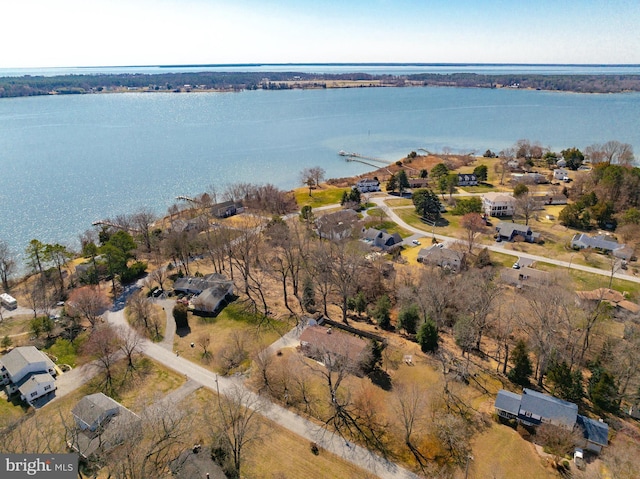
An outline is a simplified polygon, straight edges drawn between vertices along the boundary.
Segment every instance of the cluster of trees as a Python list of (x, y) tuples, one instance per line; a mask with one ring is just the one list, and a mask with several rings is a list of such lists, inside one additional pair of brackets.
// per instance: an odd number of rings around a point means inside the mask
[(560, 221), (567, 226), (585, 229), (589, 229), (594, 221), (600, 228), (613, 229), (619, 224), (633, 230), (638, 225), (637, 212), (640, 207), (640, 168), (606, 162), (602, 162), (594, 165), (590, 174), (577, 178), (570, 192), (570, 197), (574, 201), (562, 210), (559, 217)]
[[(523, 88), (596, 93), (610, 93), (640, 90), (640, 80), (634, 75), (485, 75), (460, 73), (452, 74), (376, 75), (364, 73), (326, 74), (296, 72), (189, 72), (187, 73), (138, 74), (74, 75), (5, 77), (0, 79), (0, 97), (7, 97), (45, 95), (55, 92), (59, 94), (87, 93), (124, 88), (142, 88), (152, 90), (179, 91), (189, 85), (188, 91), (194, 88), (235, 90), (244, 89), (253, 90), (259, 88), (272, 89), (289, 88), (293, 87), (287, 82), (315, 82), (315, 86), (326, 87), (326, 81), (348, 80), (353, 81), (371, 80), (404, 87), (406, 80), (412, 83), (419, 82), (425, 85), (483, 88), (494, 88), (499, 85), (507, 86), (516, 85)], [(269, 78), (268, 82), (263, 82), (263, 78)]]

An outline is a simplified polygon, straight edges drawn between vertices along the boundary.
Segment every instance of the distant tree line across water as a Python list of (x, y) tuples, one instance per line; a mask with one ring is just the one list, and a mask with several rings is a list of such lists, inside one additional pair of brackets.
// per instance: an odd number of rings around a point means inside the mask
[(165, 91), (220, 90), (231, 91), (263, 89), (326, 88), (328, 82), (360, 82), (354, 86), (439, 86), (485, 88), (495, 88), (502, 87), (588, 93), (612, 93), (640, 91), (640, 75), (545, 75), (515, 74), (489, 75), (469, 73), (439, 74), (432, 73), (405, 75), (376, 75), (364, 73), (324, 74), (292, 72), (189, 72), (191, 73), (79, 75), (0, 77), (0, 97), (13, 97), (55, 94), (79, 94), (126, 90)]

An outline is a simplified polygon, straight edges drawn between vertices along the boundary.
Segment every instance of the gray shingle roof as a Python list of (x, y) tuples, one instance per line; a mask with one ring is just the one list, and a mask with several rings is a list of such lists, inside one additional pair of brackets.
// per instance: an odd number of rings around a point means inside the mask
[(46, 371), (51, 368), (55, 368), (53, 362), (43, 353), (33, 346), (25, 346), (21, 347), (18, 347), (2, 357), (0, 362), (6, 369), (12, 378), (21, 372), (24, 368), (33, 363), (42, 363), (44, 367), (42, 371)]
[(577, 419), (578, 405), (547, 395), (525, 388), (523, 392), (522, 398), (520, 406), (521, 411), (527, 411), (542, 417), (544, 422), (550, 422), (557, 425), (562, 425), (569, 428), (573, 428)]
[(174, 290), (189, 293), (193, 293), (198, 294), (208, 288), (213, 287), (220, 283), (222, 281), (229, 281), (222, 275), (214, 273), (203, 277), (185, 277), (177, 279), (174, 284)]
[(72, 414), (85, 423), (90, 426), (94, 424), (105, 413), (114, 409), (117, 411), (120, 406), (118, 402), (107, 396), (102, 393), (96, 393), (83, 397), (72, 410)]
[(517, 416), (520, 408), (521, 395), (517, 394), (504, 390), (500, 390), (496, 398), (495, 404), (495, 408), (512, 414)]
[(608, 445), (608, 432), (609, 428), (607, 424), (603, 422), (593, 420), (578, 414), (577, 419), (577, 424), (583, 428), (583, 436), (589, 441), (604, 446)]
[[(20, 392), (25, 398), (30, 399), (31, 393), (37, 390), (38, 386), (42, 385), (51, 384), (55, 381), (50, 374), (46, 373), (38, 373), (27, 376), (21, 381), (17, 384), (18, 388)], [(53, 389), (51, 390), (55, 389), (55, 385)]]

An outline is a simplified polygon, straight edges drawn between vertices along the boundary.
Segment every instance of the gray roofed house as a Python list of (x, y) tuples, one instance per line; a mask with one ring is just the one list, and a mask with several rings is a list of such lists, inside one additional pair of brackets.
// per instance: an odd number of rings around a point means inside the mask
[(529, 226), (510, 222), (499, 222), (496, 228), (498, 234), (503, 240), (512, 241), (517, 236), (521, 236), (526, 241), (532, 243), (540, 241), (540, 233), (534, 233)]
[(318, 236), (323, 239), (328, 239), (334, 241), (342, 240), (351, 236), (355, 228), (359, 226), (360, 220), (356, 211), (352, 209), (346, 209), (335, 212), (326, 214), (318, 217), (316, 221), (316, 225)]
[(14, 394), (19, 391), (22, 399), (32, 406), (39, 397), (47, 395), (55, 389), (54, 379), (57, 373), (53, 361), (43, 353), (33, 346), (24, 346), (15, 348), (0, 359), (0, 384), (5, 385), (8, 395)]
[(82, 398), (73, 409), (72, 413), (77, 426), (68, 445), (83, 457), (88, 458), (99, 450), (105, 452), (120, 444), (125, 437), (140, 433), (141, 422), (140, 417), (114, 400), (100, 392)]
[(227, 281), (227, 278), (223, 275), (217, 273), (213, 273), (202, 277), (184, 277), (176, 279), (174, 283), (174, 291), (186, 294), (200, 294), (206, 289), (217, 285), (221, 281)]
[(106, 421), (111, 417), (118, 414), (121, 405), (111, 398), (100, 392), (85, 396), (75, 405), (71, 412), (79, 429), (84, 430), (95, 431)]
[(607, 424), (602, 421), (597, 421), (578, 414), (576, 425), (582, 428), (584, 437), (587, 441), (587, 449), (593, 452), (599, 453), (603, 447), (608, 445), (608, 438), (609, 428)]
[(243, 208), (241, 204), (233, 201), (226, 201), (228, 202), (219, 203), (211, 206), (211, 211), (213, 215), (219, 218), (226, 218), (237, 214), (242, 212)]
[(174, 284), (174, 291), (195, 295), (190, 304), (194, 312), (212, 314), (216, 312), (223, 304), (227, 300), (233, 295), (234, 289), (234, 283), (221, 274), (215, 273), (202, 277), (189, 277), (177, 279)]
[(366, 244), (386, 250), (402, 242), (402, 237), (397, 233), (389, 234), (384, 230), (380, 230), (373, 228), (362, 228), (362, 239)]
[(444, 247), (439, 247), (442, 245), (433, 245), (428, 248), (423, 248), (418, 252), (417, 261), (421, 263), (435, 265), (456, 272), (460, 270), (464, 262), (465, 256), (464, 252), (455, 251)]
[(504, 390), (499, 390), (494, 406), (498, 415), (508, 419), (514, 419), (520, 423), (530, 426), (538, 426), (542, 424), (551, 424), (571, 431), (577, 426), (581, 428), (587, 444), (586, 448), (592, 452), (599, 453), (608, 442), (608, 425), (601, 421), (596, 421), (585, 417), (578, 414), (578, 406), (573, 403), (525, 388), (521, 395)]
[(609, 236), (604, 234), (600, 234), (592, 237), (584, 233), (577, 233), (572, 239), (571, 244), (572, 248), (579, 249), (591, 248), (600, 250), (606, 252), (612, 252), (615, 257), (626, 260), (630, 260), (633, 256), (633, 249), (624, 244), (620, 244), (616, 240)]
[(552, 277), (549, 272), (535, 269), (527, 266), (520, 269), (504, 268), (500, 271), (500, 279), (504, 282), (521, 289), (524, 286), (540, 286), (549, 282)]
[(234, 293), (234, 284), (232, 281), (221, 279), (218, 283), (204, 290), (198, 295), (192, 299), (190, 303), (193, 308), (194, 312), (207, 313), (212, 314), (219, 310), (223, 305)]

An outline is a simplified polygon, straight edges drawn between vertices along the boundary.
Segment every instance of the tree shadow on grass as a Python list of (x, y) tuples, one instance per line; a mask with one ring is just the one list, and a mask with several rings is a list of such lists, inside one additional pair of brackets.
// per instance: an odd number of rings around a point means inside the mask
[(185, 327), (179, 328), (176, 330), (176, 334), (180, 337), (183, 338), (187, 336), (191, 333), (191, 330), (189, 326)]
[(390, 375), (385, 371), (377, 367), (373, 372), (371, 372), (368, 376), (375, 385), (381, 388), (386, 391), (392, 390), (392, 383)]

